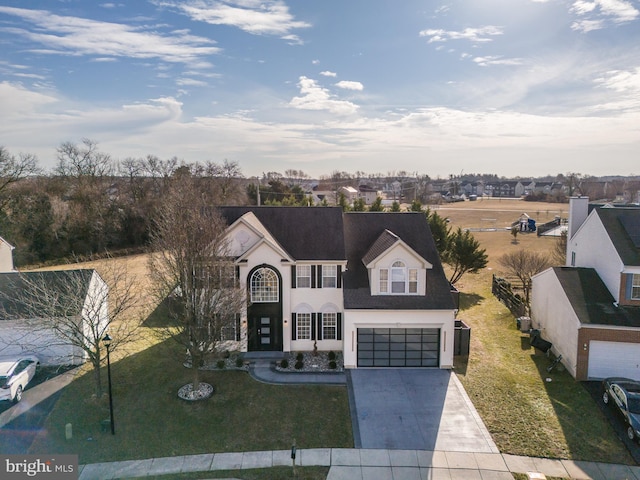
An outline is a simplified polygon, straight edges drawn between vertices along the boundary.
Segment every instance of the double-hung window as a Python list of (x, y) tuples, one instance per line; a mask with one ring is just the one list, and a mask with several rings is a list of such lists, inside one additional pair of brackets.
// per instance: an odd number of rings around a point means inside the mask
[(322, 339), (327, 340), (333, 340), (337, 339), (337, 313), (322, 313)]
[(299, 288), (311, 288), (311, 275), (312, 271), (311, 269), (311, 265), (298, 265), (296, 268), (296, 286)]
[(297, 313), (296, 330), (296, 338), (299, 340), (311, 340), (311, 327), (312, 317), (311, 313)]
[(337, 284), (337, 265), (322, 265), (322, 288), (336, 288)]
[(631, 298), (634, 300), (640, 300), (640, 274), (633, 274), (632, 277)]
[(391, 293), (406, 293), (406, 270), (405, 265), (402, 261), (397, 261), (392, 265), (391, 272)]
[(389, 270), (387, 269), (380, 269), (379, 273), (380, 277), (379, 282), (380, 292), (383, 293), (388, 293), (388, 284)]

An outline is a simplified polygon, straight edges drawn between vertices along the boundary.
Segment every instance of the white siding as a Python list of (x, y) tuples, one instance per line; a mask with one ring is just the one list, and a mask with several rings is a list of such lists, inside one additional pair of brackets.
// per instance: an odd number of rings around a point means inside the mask
[(614, 298), (619, 300), (621, 275), (624, 266), (607, 233), (597, 214), (593, 211), (568, 244), (567, 256), (569, 263), (571, 259), (571, 253), (575, 252), (576, 261), (574, 266), (594, 268)]
[(533, 277), (533, 282), (531, 303), (532, 309), (531, 315), (533, 327), (541, 330), (541, 336), (553, 344), (552, 350), (557, 355), (563, 355), (562, 363), (575, 378), (577, 362), (577, 342), (580, 323), (560, 283), (552, 269), (549, 269)]
[(346, 310), (344, 317), (344, 364), (346, 368), (357, 368), (357, 328), (439, 328), (441, 332), (440, 361), (440, 368), (453, 368), (453, 360), (454, 326), (455, 322), (453, 310), (431, 311), (402, 311)]

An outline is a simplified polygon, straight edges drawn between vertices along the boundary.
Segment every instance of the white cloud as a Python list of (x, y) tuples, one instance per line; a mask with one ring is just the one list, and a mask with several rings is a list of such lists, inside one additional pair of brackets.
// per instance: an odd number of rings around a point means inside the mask
[(357, 91), (361, 91), (365, 88), (361, 82), (353, 81), (341, 81), (337, 83), (336, 82), (335, 86), (342, 89), (353, 90)]
[(337, 77), (337, 73), (329, 71), (322, 71), (324, 72), (320, 72), (320, 75), (328, 77)]
[(610, 22), (614, 24), (624, 24), (636, 20), (640, 15), (640, 11), (634, 6), (632, 2), (624, 0), (575, 0), (569, 11), (580, 18), (573, 23), (571, 28), (578, 31), (587, 32), (603, 28)]
[(179, 86), (194, 86), (201, 87), (208, 86), (208, 83), (204, 81), (191, 78), (180, 78), (176, 80), (176, 84)]
[(606, 72), (603, 76), (596, 79), (595, 83), (603, 87), (616, 93), (617, 95), (610, 97), (608, 102), (594, 106), (593, 111), (631, 111), (640, 112), (640, 66), (634, 69), (625, 71), (617, 70)]
[(302, 76), (299, 79), (298, 85), (302, 96), (293, 98), (288, 105), (297, 109), (312, 110), (325, 110), (335, 114), (348, 115), (357, 112), (358, 106), (348, 101), (337, 100), (330, 94), (328, 90), (319, 86), (315, 80)]
[(488, 25), (483, 27), (475, 28), (468, 27), (461, 31), (448, 31), (441, 29), (431, 29), (423, 30), (418, 34), (422, 37), (429, 37), (428, 43), (439, 42), (443, 42), (451, 40), (467, 40), (473, 42), (488, 42), (492, 41), (492, 36), (502, 35), (503, 31), (501, 27)]
[(24, 37), (44, 47), (33, 51), (42, 53), (80, 56), (93, 55), (104, 57), (155, 58), (170, 62), (210, 65), (197, 59), (201, 57), (219, 53), (221, 48), (213, 46), (214, 42), (207, 38), (194, 36), (185, 31), (160, 34), (157, 27), (134, 27), (126, 25), (68, 16), (59, 16), (43, 10), (32, 10), (0, 6), (0, 13), (18, 17), (36, 27), (31, 30), (13, 27), (5, 27), (5, 31)]
[(509, 66), (522, 65), (523, 62), (522, 59), (516, 58), (504, 58), (500, 56), (487, 56), (483, 57), (474, 57), (473, 61), (480, 66), (484, 67), (486, 66), (505, 65)]
[(295, 20), (293, 16), (289, 11), (288, 7), (282, 0), (229, 0), (225, 1), (207, 0), (188, 0), (174, 1), (157, 0), (152, 3), (160, 6), (173, 8), (195, 20), (215, 25), (227, 25), (236, 27), (251, 34), (260, 35), (275, 35), (290, 41), (300, 43), (300, 39), (291, 33), (292, 30), (310, 27), (309, 23)]

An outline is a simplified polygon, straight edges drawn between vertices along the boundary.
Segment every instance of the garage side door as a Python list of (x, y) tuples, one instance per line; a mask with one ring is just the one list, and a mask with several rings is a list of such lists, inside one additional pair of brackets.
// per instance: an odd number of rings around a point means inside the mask
[(588, 377), (591, 379), (600, 379), (614, 376), (625, 377), (637, 380), (640, 380), (640, 344), (619, 342), (591, 341), (589, 347)]
[(439, 367), (440, 329), (413, 328), (409, 329), (369, 328), (358, 328), (357, 333), (357, 360), (358, 367)]

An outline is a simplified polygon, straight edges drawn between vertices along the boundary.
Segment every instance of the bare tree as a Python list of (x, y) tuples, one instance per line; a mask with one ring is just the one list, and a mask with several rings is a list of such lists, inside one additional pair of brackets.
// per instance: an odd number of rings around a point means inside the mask
[[(143, 319), (135, 317), (138, 301), (134, 281), (123, 262), (110, 259), (101, 263), (100, 273), (92, 269), (29, 272), (16, 274), (12, 288), (3, 289), (4, 302), (13, 305), (6, 314), (27, 324), (34, 345), (42, 349), (42, 341), (46, 338), (48, 348), (58, 346), (71, 346), (80, 351), (82, 356), (88, 360), (93, 368), (96, 396), (100, 398), (103, 392), (100, 366), (103, 356), (103, 339), (107, 331), (113, 339), (109, 349), (113, 352), (138, 339), (138, 331)], [(12, 295), (12, 299), (5, 299), (8, 292)]]
[(548, 256), (532, 251), (522, 249), (517, 251), (503, 254), (497, 261), (507, 270), (507, 273), (518, 278), (522, 285), (525, 303), (528, 309), (530, 308), (530, 295), (532, 282), (531, 277), (545, 270), (550, 267), (552, 262)]
[(165, 301), (169, 296), (169, 312), (172, 327), (163, 331), (178, 341), (186, 350), (190, 358), (193, 378), (191, 386), (193, 392), (198, 392), (200, 388), (199, 368), (207, 355), (215, 350), (222, 337), (223, 328), (235, 325), (236, 319), (245, 301), (245, 295), (235, 275), (235, 266), (230, 256), (226, 238), (226, 224), (217, 209), (210, 205), (188, 177), (176, 179), (157, 213), (152, 241), (149, 267), (158, 300)]
[(0, 146), (0, 209), (4, 207), (7, 201), (4, 194), (8, 186), (26, 177), (39, 173), (38, 161), (36, 156), (31, 154), (26, 154), (20, 153), (17, 157), (10, 154), (6, 148)]
[(563, 231), (560, 236), (555, 243), (551, 253), (551, 257), (554, 264), (559, 265), (566, 265), (567, 235), (567, 231)]

